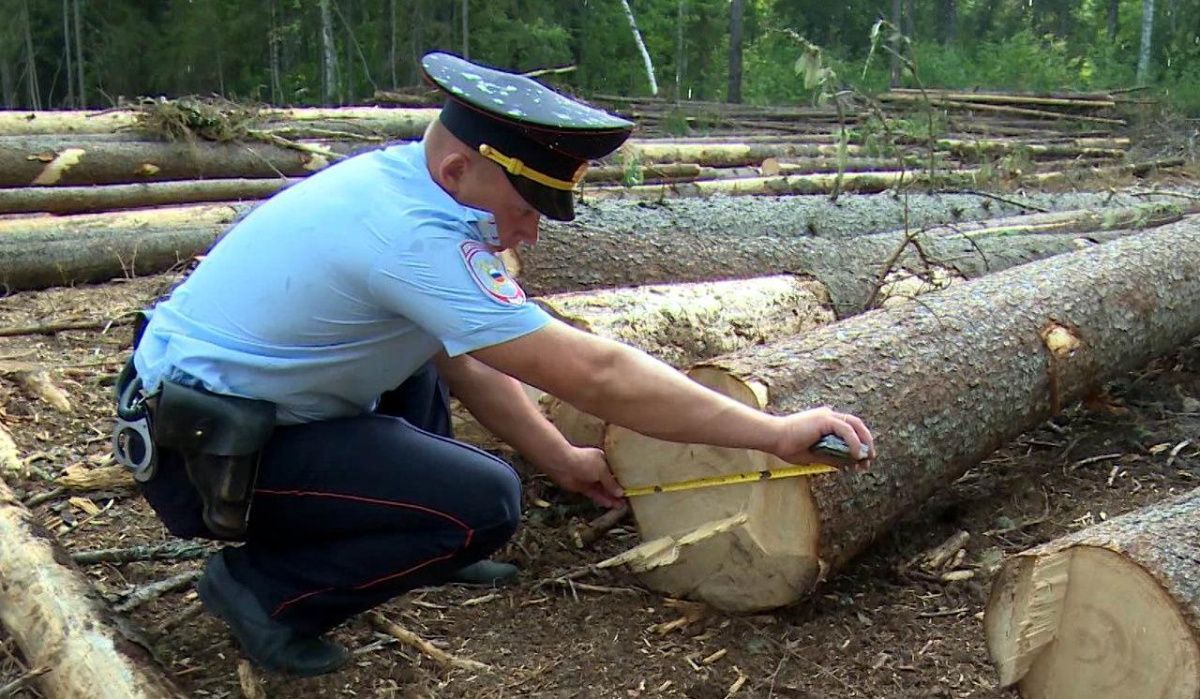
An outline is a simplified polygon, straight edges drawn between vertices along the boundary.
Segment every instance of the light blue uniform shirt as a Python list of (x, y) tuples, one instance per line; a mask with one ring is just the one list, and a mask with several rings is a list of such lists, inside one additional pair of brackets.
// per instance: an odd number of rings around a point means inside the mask
[(135, 355), (135, 366), (148, 392), (155, 390), (164, 376), (194, 378), (211, 391), (276, 402), (279, 423), (288, 424), (356, 415), (373, 409), (380, 394), (397, 386), (444, 347), (451, 357), (513, 339), (542, 328), (551, 318), (525, 295), (483, 243), (490, 215), (459, 204), (430, 178), (421, 142), (378, 150), (342, 161), (286, 189), (252, 211), (227, 234), (168, 299), (159, 304)]

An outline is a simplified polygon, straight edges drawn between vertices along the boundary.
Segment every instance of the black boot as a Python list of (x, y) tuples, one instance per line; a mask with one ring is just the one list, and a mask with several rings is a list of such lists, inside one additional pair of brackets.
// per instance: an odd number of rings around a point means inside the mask
[(498, 587), (507, 585), (516, 581), (520, 570), (511, 564), (484, 559), (460, 569), (453, 574), (449, 582), (461, 584)]
[(202, 602), (207, 610), (227, 623), (233, 636), (254, 663), (267, 670), (298, 676), (313, 676), (333, 672), (346, 664), (350, 656), (349, 651), (343, 646), (318, 637), (300, 635), (269, 616), (248, 588), (235, 580), (228, 571), (222, 552), (217, 553), (210, 558), (204, 574), (197, 583), (196, 588)]

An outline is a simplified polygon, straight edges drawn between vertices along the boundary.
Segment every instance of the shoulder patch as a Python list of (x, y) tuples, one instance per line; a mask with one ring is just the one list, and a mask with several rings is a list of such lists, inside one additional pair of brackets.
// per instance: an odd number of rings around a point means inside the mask
[(508, 305), (523, 305), (526, 301), (526, 294), (508, 273), (502, 261), (484, 246), (474, 241), (463, 241), (458, 248), (470, 276), (485, 294), (496, 302)]

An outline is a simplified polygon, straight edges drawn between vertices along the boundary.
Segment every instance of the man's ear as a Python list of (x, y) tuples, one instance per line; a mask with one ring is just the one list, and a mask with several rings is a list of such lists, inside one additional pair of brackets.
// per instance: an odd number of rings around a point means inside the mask
[(439, 181), (446, 190), (452, 194), (457, 194), (460, 190), (470, 164), (468, 159), (463, 153), (450, 153), (443, 157), (438, 166)]

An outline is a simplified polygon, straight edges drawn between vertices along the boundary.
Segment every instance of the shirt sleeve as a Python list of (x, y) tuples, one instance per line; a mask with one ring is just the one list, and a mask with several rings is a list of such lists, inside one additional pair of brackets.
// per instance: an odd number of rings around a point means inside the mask
[(441, 342), (450, 356), (456, 356), (523, 336), (544, 327), (552, 319), (541, 307), (528, 301), (524, 292), (506, 270), (501, 260), (483, 245), (451, 229), (427, 225), (413, 230), (403, 244), (396, 246), (373, 267), (369, 284), (372, 292), (385, 307), (409, 319)]

